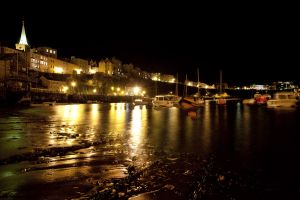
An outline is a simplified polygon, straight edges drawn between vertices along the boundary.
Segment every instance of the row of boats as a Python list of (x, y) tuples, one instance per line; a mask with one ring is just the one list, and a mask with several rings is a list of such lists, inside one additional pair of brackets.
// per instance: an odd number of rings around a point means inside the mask
[(135, 105), (151, 105), (157, 108), (169, 108), (175, 106), (179, 106), (184, 109), (188, 110), (191, 109), (195, 109), (202, 106), (207, 102), (209, 101), (213, 101), (217, 104), (226, 104), (226, 101), (230, 99), (224, 99), (228, 97), (230, 97), (226, 94), (222, 96), (215, 97), (211, 97), (205, 96), (207, 97), (201, 97), (198, 95), (191, 96), (185, 97), (180, 97), (176, 95), (166, 94), (168, 95), (156, 95), (153, 99), (149, 98), (136, 99), (133, 103)]
[(176, 95), (166, 94), (168, 95), (157, 95), (153, 98), (146, 98), (136, 99), (133, 103), (133, 105), (150, 105), (159, 108), (169, 108), (175, 106), (179, 106), (184, 109), (196, 109), (202, 106), (207, 102), (214, 102), (218, 105), (225, 105), (231, 102), (241, 102), (245, 105), (264, 105), (270, 108), (287, 107), (295, 107), (300, 106), (300, 92), (276, 92), (273, 96), (266, 94), (255, 94), (253, 98), (247, 99), (242, 100), (238, 98), (232, 98), (225, 93), (221, 95), (217, 95), (210, 97), (202, 97), (198, 95), (186, 97), (180, 97)]
[(250, 105), (265, 105), (270, 108), (277, 108), (284, 107), (282, 108), (296, 107), (300, 106), (300, 93), (297, 91), (291, 92), (293, 91), (289, 91), (289, 92), (275, 92), (272, 98), (271, 95), (267, 94), (255, 94), (253, 98), (249, 99), (245, 99), (243, 100), (243, 104)]

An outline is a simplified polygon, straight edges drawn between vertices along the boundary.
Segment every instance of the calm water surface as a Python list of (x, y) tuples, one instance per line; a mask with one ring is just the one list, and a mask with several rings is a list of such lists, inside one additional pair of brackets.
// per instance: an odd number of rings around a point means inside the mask
[[(250, 107), (239, 104), (231, 106), (212, 106), (207, 105), (194, 112), (189, 113), (178, 108), (162, 109), (148, 109), (144, 106), (130, 109), (128, 104), (118, 103), (116, 104), (90, 104), (41, 106), (19, 109), (0, 108), (0, 160), (6, 160), (16, 155), (20, 155), (19, 161), (0, 164), (0, 198), (9, 197), (40, 198), (47, 193), (47, 199), (55, 199), (56, 196), (49, 193), (63, 194), (65, 198), (72, 197), (72, 189), (83, 192), (88, 189), (82, 180), (88, 181), (87, 177), (92, 177), (91, 181), (103, 176), (122, 177), (126, 175), (125, 168), (119, 161), (138, 157), (146, 163), (153, 159), (149, 155), (156, 151), (163, 152), (167, 154), (180, 153), (191, 153), (207, 157), (213, 155), (220, 166), (232, 169), (242, 174), (253, 173), (257, 180), (257, 184), (261, 185), (267, 190), (278, 190), (300, 196), (300, 165), (298, 161), (300, 149), (300, 109), (284, 109), (276, 110), (263, 107)], [(47, 149), (55, 149), (53, 154), (45, 153), (38, 158), (39, 163), (30, 161), (26, 157)], [(70, 148), (71, 152), (59, 155), (60, 151)], [(39, 192), (34, 191), (33, 187), (38, 188)]]

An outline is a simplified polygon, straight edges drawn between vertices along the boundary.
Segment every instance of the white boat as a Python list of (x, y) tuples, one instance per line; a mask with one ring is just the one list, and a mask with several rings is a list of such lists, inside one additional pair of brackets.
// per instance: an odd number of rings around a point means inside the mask
[(296, 107), (299, 100), (296, 98), (299, 98), (299, 95), (297, 93), (291, 92), (278, 92), (274, 94), (273, 98), (267, 101), (267, 107), (271, 108), (284, 107)]
[(152, 106), (152, 98), (149, 98), (144, 97), (135, 99), (134, 100), (132, 103), (133, 106), (138, 106), (138, 105), (142, 106), (144, 105), (148, 106)]
[(153, 103), (152, 101), (154, 107), (172, 107), (178, 105), (181, 98), (175, 95), (156, 95), (153, 101)]

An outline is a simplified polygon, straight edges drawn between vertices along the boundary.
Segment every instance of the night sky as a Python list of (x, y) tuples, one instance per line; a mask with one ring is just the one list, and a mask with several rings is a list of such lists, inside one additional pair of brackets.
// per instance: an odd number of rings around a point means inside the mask
[(48, 4), (40, 7), (27, 5), (26, 12), (20, 8), (15, 13), (8, 16), (2, 12), (0, 22), (1, 26), (0, 37), (2, 44), (13, 47), (19, 38), (21, 30), (21, 22), (24, 18), (27, 37), (31, 47), (46, 46), (57, 48), (59, 57), (69, 57), (73, 55), (81, 58), (99, 60), (103, 58), (114, 56), (126, 63), (131, 63), (143, 70), (151, 72), (161, 72), (176, 75), (177, 72), (182, 81), (187, 73), (190, 80), (197, 80), (197, 67), (200, 71), (200, 81), (211, 83), (218, 82), (219, 78), (219, 70), (223, 69), (223, 81), (230, 83), (262, 83), (277, 80), (299, 80), (299, 74), (295, 73), (299, 65), (299, 37), (297, 13), (279, 5), (275, 7), (254, 5), (251, 7), (243, 5), (238, 9), (235, 5), (227, 5), (230, 9), (221, 6), (207, 8), (200, 5), (150, 5), (146, 2), (139, 5), (120, 5), (116, 3), (111, 5), (101, 4), (93, 5), (89, 4), (76, 6), (74, 4), (49, 6)]

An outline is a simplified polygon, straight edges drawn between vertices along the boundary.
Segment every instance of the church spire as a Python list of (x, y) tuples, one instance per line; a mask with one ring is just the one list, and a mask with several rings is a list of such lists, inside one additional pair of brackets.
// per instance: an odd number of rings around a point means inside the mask
[(30, 47), (29, 46), (27, 41), (26, 34), (25, 30), (24, 21), (22, 21), (22, 27), (21, 36), (19, 41), (20, 42), (16, 44), (16, 49), (23, 51), (25, 51), (29, 50)]
[(26, 34), (25, 30), (24, 21), (22, 21), (22, 30), (20, 39), (19, 44), (28, 45), (27, 38), (26, 39)]

